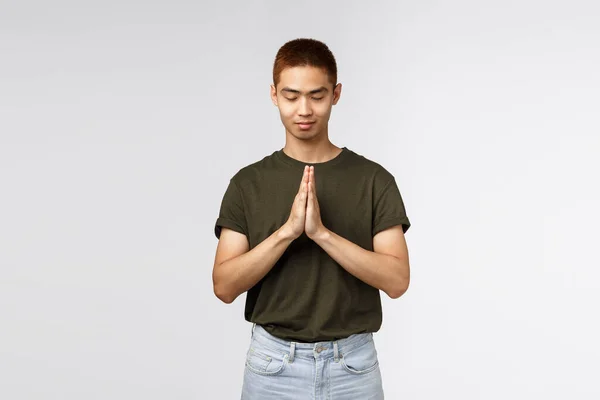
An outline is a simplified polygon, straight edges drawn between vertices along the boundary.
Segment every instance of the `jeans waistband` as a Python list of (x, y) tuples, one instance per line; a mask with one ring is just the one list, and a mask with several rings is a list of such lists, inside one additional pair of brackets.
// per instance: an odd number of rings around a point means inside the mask
[(323, 353), (322, 356), (333, 355), (337, 358), (338, 352), (341, 354), (346, 354), (373, 339), (373, 333), (365, 333), (353, 334), (346, 338), (329, 341), (323, 341), (311, 343), (290, 341), (282, 339), (272, 335), (261, 326), (257, 324), (253, 324), (252, 340), (256, 341), (262, 345), (277, 351), (289, 351), (291, 347), (297, 356), (304, 356), (308, 358), (312, 357), (315, 352)]

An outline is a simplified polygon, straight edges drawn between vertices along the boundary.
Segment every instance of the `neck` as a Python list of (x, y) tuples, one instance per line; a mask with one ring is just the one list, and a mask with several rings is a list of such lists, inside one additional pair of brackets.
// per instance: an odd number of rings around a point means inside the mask
[(310, 139), (299, 139), (286, 131), (286, 143), (283, 149), (285, 154), (297, 160), (308, 164), (325, 162), (334, 158), (340, 153), (341, 149), (333, 144), (329, 139), (327, 135), (318, 135)]

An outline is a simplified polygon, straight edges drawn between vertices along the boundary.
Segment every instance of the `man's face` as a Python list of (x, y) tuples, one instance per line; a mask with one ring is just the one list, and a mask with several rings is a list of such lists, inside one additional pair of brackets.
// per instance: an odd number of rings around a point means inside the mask
[(271, 97), (273, 102), (279, 109), (281, 119), (287, 131), (296, 138), (306, 140), (314, 138), (327, 132), (327, 127), (332, 107), (338, 102), (341, 92), (341, 84), (337, 84), (335, 88), (329, 81), (327, 73), (322, 69), (309, 66), (285, 68), (280, 75), (280, 80), (276, 88), (271, 84)]

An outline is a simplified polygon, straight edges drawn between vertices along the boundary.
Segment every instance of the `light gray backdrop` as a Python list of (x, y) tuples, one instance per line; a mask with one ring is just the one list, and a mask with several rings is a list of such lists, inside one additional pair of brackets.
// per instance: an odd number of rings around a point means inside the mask
[(410, 290), (397, 301), (384, 297), (384, 326), (376, 336), (387, 399), (598, 399), (600, 273), (598, 252), (600, 61), (600, 6), (594, 1), (515, 1), (261, 2), (1, 1), (0, 11), (0, 399), (238, 399), (251, 325), (243, 320), (244, 295), (228, 306), (213, 296), (211, 275), (216, 245), (213, 228), (228, 180), (238, 169), (284, 146), (284, 130), (269, 97), (272, 64), (277, 49), (290, 38), (312, 37), (325, 41), (336, 55), (344, 93), (330, 120), (330, 139), (384, 165), (396, 177), (413, 226), (407, 234), (412, 274)]

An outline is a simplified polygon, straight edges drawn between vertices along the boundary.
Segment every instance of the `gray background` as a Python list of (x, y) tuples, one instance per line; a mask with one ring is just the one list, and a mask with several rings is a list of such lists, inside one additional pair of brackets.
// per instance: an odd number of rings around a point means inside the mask
[(228, 306), (213, 296), (211, 275), (216, 245), (213, 228), (228, 180), (238, 169), (284, 146), (284, 129), (268, 96), (274, 55), (283, 42), (299, 37), (314, 37), (327, 43), (337, 58), (343, 91), (330, 123), (330, 139), (384, 165), (396, 177), (413, 226), (407, 235), (412, 275), (410, 290), (397, 301), (384, 297), (384, 326), (376, 336), (387, 399), (598, 399), (600, 345), (598, 227), (600, 6), (594, 1), (519, 1), (257, 2), (0, 1), (0, 399), (236, 399), (239, 395), (251, 325), (243, 320), (244, 295)]

